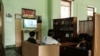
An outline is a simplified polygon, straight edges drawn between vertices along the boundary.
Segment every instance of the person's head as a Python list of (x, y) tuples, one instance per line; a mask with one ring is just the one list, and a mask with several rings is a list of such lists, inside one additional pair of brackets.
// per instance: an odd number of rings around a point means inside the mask
[(80, 41), (85, 40), (85, 41), (89, 41), (91, 37), (90, 36), (89, 34), (85, 33), (80, 33), (82, 34), (78, 34), (80, 35), (78, 36)]
[(30, 37), (34, 37), (35, 33), (34, 31), (30, 31), (29, 33)]
[(49, 29), (48, 34), (48, 36), (54, 36), (54, 30), (53, 29)]

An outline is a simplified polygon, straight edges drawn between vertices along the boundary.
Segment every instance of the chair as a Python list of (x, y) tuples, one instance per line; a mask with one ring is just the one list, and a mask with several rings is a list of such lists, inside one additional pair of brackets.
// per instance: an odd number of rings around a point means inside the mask
[(59, 56), (59, 45), (39, 45), (31, 43), (25, 41), (25, 42), (22, 43), (22, 55), (25, 56)]
[(86, 50), (80, 49), (75, 47), (67, 46), (62, 49), (64, 50), (61, 50), (60, 56), (88, 56), (88, 51)]
[(87, 49), (91, 49), (92, 45), (92, 38), (89, 34), (85, 33), (82, 33), (78, 35), (79, 43), (83, 38), (87, 41), (86, 44), (87, 44), (86, 47)]

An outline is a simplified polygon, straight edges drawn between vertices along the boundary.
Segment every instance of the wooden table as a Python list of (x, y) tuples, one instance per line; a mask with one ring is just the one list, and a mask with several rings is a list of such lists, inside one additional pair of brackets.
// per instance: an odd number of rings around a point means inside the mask
[(69, 42), (65, 42), (60, 44), (62, 45), (60, 46), (75, 46), (79, 43)]

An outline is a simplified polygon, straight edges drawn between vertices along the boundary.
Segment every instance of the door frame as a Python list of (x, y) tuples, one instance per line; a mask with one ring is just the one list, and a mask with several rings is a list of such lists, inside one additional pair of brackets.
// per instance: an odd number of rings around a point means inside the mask
[(0, 9), (1, 13), (1, 17), (2, 25), (2, 41), (3, 47), (5, 42), (4, 38), (5, 40), (4, 35), (5, 37), (4, 30), (4, 6), (2, 0), (1, 1), (0, 5), (1, 9), (0, 7), (1, 11)]

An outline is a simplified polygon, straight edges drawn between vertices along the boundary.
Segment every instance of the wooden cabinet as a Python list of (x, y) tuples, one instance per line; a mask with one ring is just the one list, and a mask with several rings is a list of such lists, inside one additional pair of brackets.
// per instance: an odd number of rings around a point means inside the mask
[(53, 22), (53, 28), (55, 32), (55, 34), (54, 38), (61, 42), (67, 41), (67, 40), (71, 38), (76, 37), (77, 31), (77, 18), (75, 17), (71, 17), (69, 18), (54, 19)]

